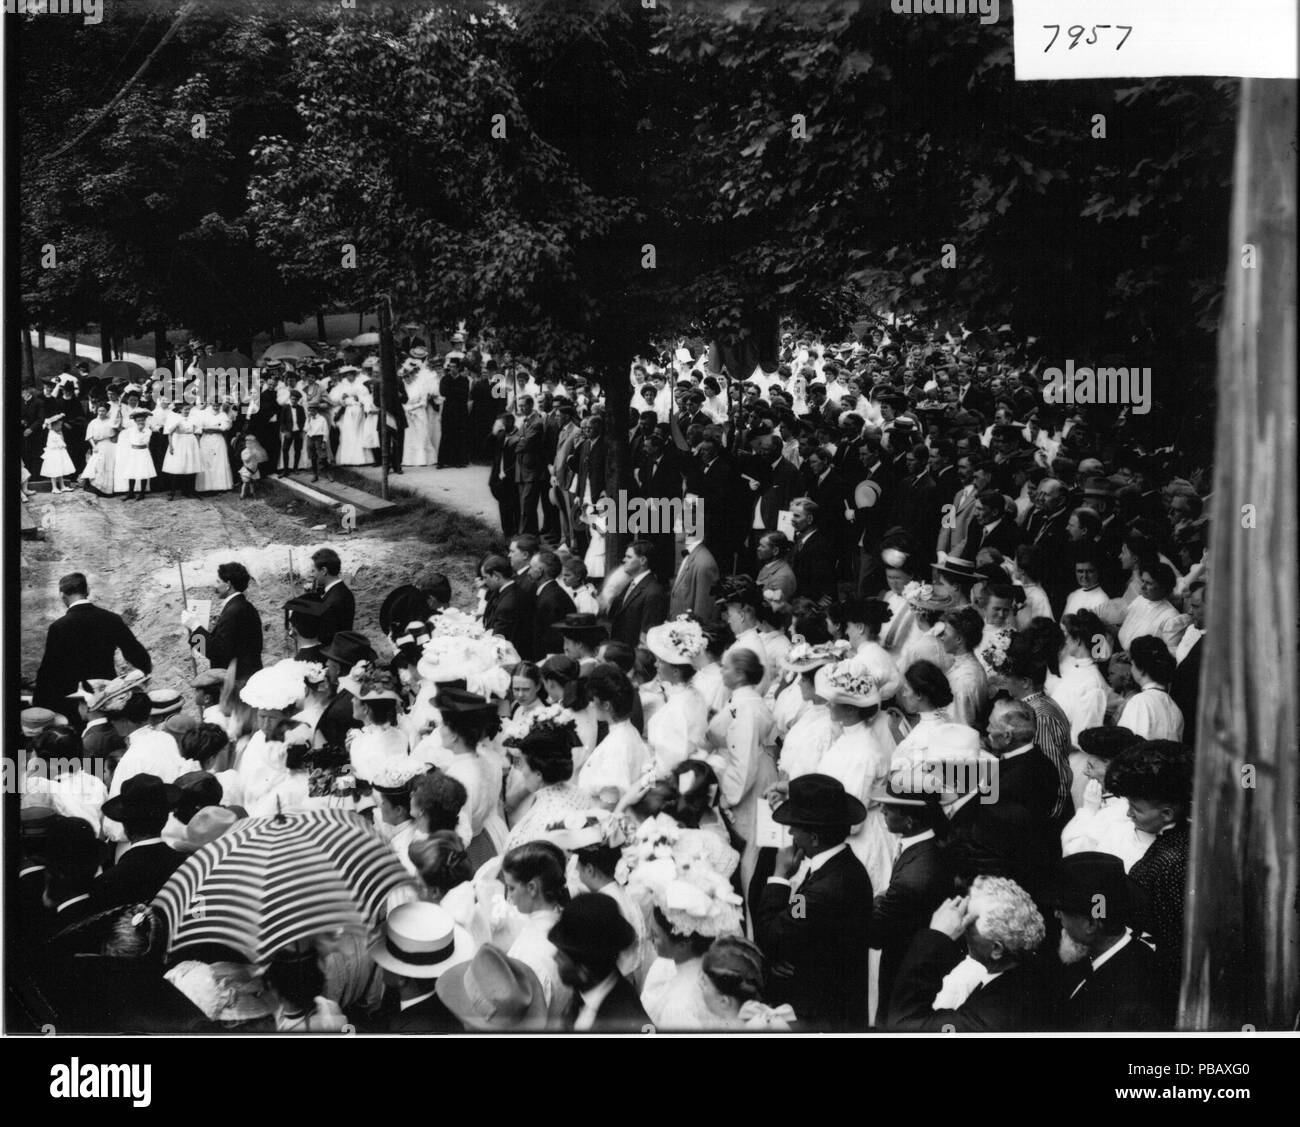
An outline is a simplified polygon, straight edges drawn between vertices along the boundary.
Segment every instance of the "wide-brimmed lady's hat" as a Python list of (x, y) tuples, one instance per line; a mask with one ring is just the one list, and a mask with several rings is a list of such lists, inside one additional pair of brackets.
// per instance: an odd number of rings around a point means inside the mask
[(690, 665), (706, 648), (707, 640), (699, 624), (691, 619), (677, 619), (651, 628), (647, 631), (645, 645), (655, 657), (669, 664), (680, 665)]
[(471, 960), (452, 967), (438, 978), (437, 995), (446, 1007), (469, 1029), (489, 1031), (538, 1030), (545, 1028), (547, 1020), (547, 1004), (540, 980), (527, 964), (507, 957), (502, 950), (489, 943), (479, 948)]
[(832, 665), (824, 666), (817, 671), (814, 681), (814, 688), (817, 695), (831, 704), (842, 704), (865, 708), (877, 707), (880, 703), (879, 687), (864, 664), (855, 658)]
[[(371, 957), (379, 966), (403, 977), (418, 979), (436, 979), (449, 969), (472, 958), (475, 952), (475, 942), (467, 931), (457, 923), (446, 909), (428, 902), (411, 902), (400, 905), (389, 914), (383, 934), (370, 946)], [(616, 908), (612, 898), (602, 897)]]
[(361, 701), (389, 700), (400, 703), (401, 697), (397, 690), (397, 681), (387, 669), (377, 667), (369, 661), (361, 661), (354, 666), (349, 674), (339, 679), (338, 687), (348, 692)]
[(789, 649), (781, 660), (781, 667), (784, 671), (799, 674), (810, 672), (846, 659), (852, 654), (852, 644), (845, 640), (837, 640), (814, 645), (804, 642), (798, 642)]
[(185, 827), (185, 832), (182, 837), (169, 839), (168, 844), (179, 852), (186, 853), (196, 852), (204, 846), (219, 838), (241, 820), (240, 814), (233, 809), (219, 805), (211, 805), (197, 811)]
[(384, 599), (379, 612), (379, 620), (382, 632), (386, 635), (390, 635), (394, 626), (402, 626), (415, 620), (426, 620), (429, 616), (431, 611), (426, 594), (413, 585), (406, 584), (393, 589)]
[(466, 715), (497, 713), (497, 703), (481, 695), (462, 688), (456, 688), (439, 684), (434, 703), (440, 712), (448, 712)]
[(773, 811), (773, 820), (779, 824), (811, 828), (852, 826), (864, 822), (867, 810), (864, 804), (855, 797), (848, 794), (839, 780), (830, 776), (814, 773), (790, 780), (788, 799)]
[(958, 606), (956, 598), (949, 591), (937, 592), (931, 584), (913, 582), (906, 586), (902, 594), (908, 605), (917, 611), (934, 613), (954, 609)]

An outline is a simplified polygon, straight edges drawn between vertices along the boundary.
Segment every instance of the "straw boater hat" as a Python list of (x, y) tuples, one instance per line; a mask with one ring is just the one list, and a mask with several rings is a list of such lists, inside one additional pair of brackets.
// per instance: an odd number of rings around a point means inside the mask
[(932, 564), (932, 571), (937, 572), (966, 583), (974, 583), (979, 577), (974, 562), (950, 555), (941, 563)]
[(680, 665), (690, 665), (695, 658), (705, 651), (707, 640), (698, 622), (684, 616), (651, 628), (647, 632), (645, 645), (655, 657), (669, 664)]
[(133, 670), (107, 683), (98, 696), (86, 702), (89, 710), (104, 712), (118, 712), (134, 692), (143, 690), (143, 686), (148, 682), (150, 676), (138, 670)]
[[(474, 955), (475, 943), (468, 931), (456, 923), (447, 910), (435, 904), (417, 901), (402, 904), (389, 914), (383, 934), (370, 947), (371, 957), (379, 966), (405, 978), (435, 980), (452, 967), (467, 961)], [(616, 908), (611, 898), (604, 897)]]
[(81, 680), (78, 689), (68, 694), (69, 699), (80, 699), (88, 710), (97, 710), (95, 702), (99, 701), (105, 690), (111, 683), (110, 679), (96, 678)]
[(38, 707), (33, 707), (20, 711), (20, 722), (23, 735), (29, 737), (34, 737), (48, 729), (56, 727), (64, 727), (68, 725), (67, 718), (49, 709)]
[(958, 604), (951, 592), (936, 592), (931, 584), (914, 582), (907, 585), (903, 592), (903, 597), (914, 610), (925, 612), (940, 612), (956, 608)]
[(150, 720), (156, 720), (173, 715), (181, 710), (183, 703), (181, 692), (173, 689), (158, 689), (149, 691), (148, 695), (151, 703)]
[(599, 623), (596, 615), (580, 612), (566, 615), (562, 621), (554, 625), (553, 629), (565, 636), (573, 637), (578, 641), (604, 640), (608, 633), (606, 627)]

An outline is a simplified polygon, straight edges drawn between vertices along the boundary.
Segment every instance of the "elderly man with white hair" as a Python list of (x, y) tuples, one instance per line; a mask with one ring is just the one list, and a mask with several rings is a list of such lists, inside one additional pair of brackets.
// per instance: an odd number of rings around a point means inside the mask
[[(1050, 1026), (1049, 991), (1031, 958), (1045, 939), (1044, 919), (1027, 891), (1007, 878), (983, 876), (974, 879), (968, 896), (948, 898), (934, 913), (928, 928), (915, 936), (891, 992), (887, 1029), (902, 1032), (1002, 1032), (1046, 1029)], [(959, 944), (964, 941), (965, 957)]]

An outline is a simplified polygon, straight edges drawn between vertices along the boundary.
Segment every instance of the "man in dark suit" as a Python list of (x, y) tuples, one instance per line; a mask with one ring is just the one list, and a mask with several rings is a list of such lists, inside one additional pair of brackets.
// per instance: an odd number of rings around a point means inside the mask
[(1058, 952), (1066, 970), (1060, 1026), (1071, 1032), (1144, 1032), (1165, 1028), (1158, 1003), (1156, 953), (1131, 930), (1132, 893), (1120, 858), (1100, 852), (1081, 852), (1065, 858), (1058, 865), (1054, 886), (1047, 898), (1063, 928)]
[[(601, 416), (593, 415), (583, 419), (581, 426), (584, 437), (571, 456), (570, 463), (573, 473), (573, 492), (577, 506), (598, 501), (606, 494), (606, 482), (604, 421)], [(584, 527), (578, 522), (578, 528)]]
[(1052, 817), (1059, 791), (1060, 777), (1056, 765), (1035, 745), (1036, 721), (1032, 708), (1024, 702), (1011, 699), (1001, 699), (994, 704), (986, 729), (989, 747), (998, 757), (998, 799), (1018, 804), (1030, 813), (1039, 824), (1043, 847), (1058, 848)]
[(90, 892), (96, 879), (101, 857), (101, 847), (91, 823), (82, 818), (56, 815), (47, 822), (45, 845), (45, 885), (40, 912), (19, 922), (27, 934), (27, 942), (44, 943), (59, 932), (78, 923), (90, 914)]
[(356, 718), (353, 707), (355, 698), (347, 690), (338, 688), (340, 678), (350, 672), (358, 661), (375, 661), (377, 655), (364, 635), (353, 631), (340, 631), (320, 653), (325, 662), (328, 679), (333, 693), (317, 723), (317, 728), (327, 744), (337, 748), (343, 748), (348, 730), (361, 727), (361, 722)]
[(634, 648), (640, 644), (647, 630), (664, 622), (667, 618), (668, 604), (667, 592), (650, 569), (650, 559), (654, 546), (649, 540), (639, 539), (629, 544), (622, 561), (623, 568), (630, 578), (629, 584), (611, 603), (609, 613), (611, 638)]
[[(1009, 879), (980, 876), (973, 882), (969, 896), (946, 899), (931, 917), (928, 928), (916, 934), (892, 987), (887, 1030), (894, 1032), (1002, 1032), (1050, 1029), (1052, 1014), (1041, 976), (1032, 965), (1032, 957), (1045, 938), (1045, 924), (1029, 893)], [(951, 982), (939, 997), (945, 978), (963, 959), (960, 941), (964, 939), (966, 953), (983, 968), (976, 981)]]
[(532, 661), (535, 629), (534, 619), (535, 605), (530, 595), (517, 584), (509, 559), (503, 556), (492, 555), (483, 562), (480, 573), (488, 592), (483, 621), (486, 630), (500, 635), (512, 643), (523, 659)]
[(643, 1033), (653, 1028), (634, 987), (619, 974), (617, 967), (620, 954), (637, 940), (635, 931), (623, 917), (612, 897), (587, 891), (574, 898), (549, 933), (549, 939), (556, 951), (556, 964), (561, 981), (573, 990), (573, 1001), (564, 1018), (564, 1028), (579, 1032), (611, 1033), (616, 1032)]
[(567, 421), (557, 406), (553, 394), (547, 390), (540, 396), (540, 403), (543, 431), (540, 501), (543, 513), (541, 532), (557, 543), (562, 535), (562, 528), (559, 511), (552, 493), (552, 471), (561, 437)]
[(866, 1029), (868, 1004), (867, 970), (872, 912), (872, 886), (865, 869), (845, 843), (851, 827), (865, 819), (865, 808), (836, 778), (812, 773), (790, 781), (788, 799), (774, 810), (774, 821), (790, 826), (794, 845), (777, 851), (774, 874), (763, 888), (754, 916), (754, 935), (772, 970), (768, 1001), (774, 1004), (789, 1003), (806, 1028), (844, 1032)]
[(90, 887), (88, 915), (116, 907), (151, 901), (185, 859), (185, 855), (173, 849), (163, 841), (161, 834), (170, 812), (180, 795), (180, 789), (151, 774), (139, 774), (127, 779), (118, 795), (103, 804), (103, 817), (122, 823), (129, 845), (116, 864), (94, 880)]
[(562, 571), (562, 562), (557, 554), (549, 551), (541, 551), (533, 557), (533, 568), (541, 574), (534, 596), (536, 604), (535, 622), (536, 626), (536, 640), (534, 651), (538, 658), (563, 653), (563, 635), (554, 627), (576, 611), (575, 603), (558, 581)]
[(278, 454), (279, 476), (285, 476), (292, 471), (297, 471), (300, 467), (306, 420), (306, 409), (302, 403), (302, 393), (295, 389), (290, 392), (290, 402), (279, 406), (277, 412), (278, 429), (280, 442)]
[(513, 573), (513, 577), (521, 592), (530, 596), (535, 596), (538, 580), (531, 567), (533, 558), (541, 548), (540, 537), (531, 533), (523, 533), (510, 538), (507, 555)]
[(988, 489), (978, 494), (973, 519), (969, 524), (964, 545), (959, 554), (961, 558), (974, 561), (980, 549), (984, 547), (997, 548), (1006, 558), (1013, 558), (1020, 539), (1020, 529), (1008, 514), (1004, 495), (995, 489)]
[(44, 401), (37, 388), (32, 385), (24, 385), (22, 389), (22, 399), (20, 409), (20, 419), (22, 440), (21, 447), (22, 460), (30, 473), (35, 476), (40, 469), (44, 431), (43, 425), (46, 414)]
[(319, 639), (322, 644), (328, 644), (338, 631), (352, 631), (355, 617), (355, 598), (341, 579), (341, 561), (334, 549), (322, 548), (313, 553), (311, 560), (314, 571), (314, 579), (324, 610), (321, 620)]
[(676, 540), (674, 525), (675, 510), (680, 508), (683, 495), (683, 477), (678, 464), (676, 448), (666, 444), (660, 435), (653, 433), (644, 441), (642, 462), (634, 471), (639, 496), (648, 503), (647, 521), (650, 526), (640, 533), (653, 544), (651, 568), (663, 584), (671, 581), (675, 570), (674, 551)]
[(1030, 513), (1025, 526), (1025, 540), (1041, 549), (1044, 566), (1043, 586), (1050, 600), (1055, 616), (1062, 613), (1065, 600), (1074, 585), (1073, 561), (1067, 549), (1069, 538), (1067, 527), (1070, 509), (1069, 496), (1063, 483), (1053, 478), (1044, 478), (1034, 496), (1034, 510)]
[(545, 436), (542, 416), (535, 411), (532, 397), (520, 397), (517, 424), (518, 429), (515, 447), (515, 474), (520, 502), (520, 531), (535, 534), (539, 532), (538, 510), (543, 489), (550, 482), (545, 456)]
[(821, 510), (817, 503), (807, 498), (799, 498), (792, 503), (792, 518), (796, 536), (789, 558), (790, 565), (795, 575), (797, 586), (796, 594), (818, 600), (825, 598), (834, 599), (837, 592), (834, 543), (821, 524)]
[(110, 680), (116, 677), (115, 656), (119, 650), (123, 659), (145, 674), (152, 673), (152, 663), (149, 655), (119, 615), (91, 604), (85, 574), (75, 572), (60, 578), (59, 589), (67, 613), (49, 626), (43, 658), (37, 671), (33, 703), (71, 717), (77, 715), (75, 702), (69, 703), (68, 696), (82, 681), (94, 678)]
[(210, 631), (204, 626), (195, 624), (192, 628), (195, 634), (206, 636), (206, 654), (214, 669), (225, 669), (233, 663), (236, 668), (236, 680), (244, 681), (262, 667), (261, 657), (263, 642), (262, 624), (258, 610), (247, 600), (245, 593), (251, 579), (246, 568), (237, 561), (220, 564), (217, 570), (216, 594), (222, 600), (216, 620)]
[(889, 997), (896, 975), (915, 935), (928, 926), (932, 913), (954, 889), (951, 870), (936, 835), (935, 826), (947, 833), (946, 820), (938, 804), (937, 795), (910, 792), (893, 779), (879, 800), (884, 806), (886, 828), (901, 839), (899, 855), (895, 861), (887, 889), (875, 896), (871, 925), (871, 944), (881, 950), (876, 1026), (883, 1027), (887, 1021)]
[(941, 505), (939, 488), (930, 470), (928, 449), (924, 445), (916, 444), (911, 447), (906, 456), (906, 476), (900, 481), (897, 492), (897, 523), (909, 531), (915, 540), (927, 554), (937, 542), (941, 519)]
[(499, 514), (503, 535), (512, 537), (519, 529), (519, 494), (515, 478), (515, 451), (517, 439), (513, 414), (506, 413), (499, 416), (493, 426), (491, 437), (492, 458), (489, 474), (489, 487), (498, 504)]
[(1195, 742), (1201, 663), (1204, 650), (1205, 592), (1204, 582), (1198, 580), (1191, 585), (1185, 601), (1185, 609), (1192, 621), (1188, 634), (1194, 629), (1198, 635), (1188, 647), (1186, 634), (1175, 654), (1177, 665), (1169, 689), (1170, 695), (1181, 711), (1184, 722), (1182, 743), (1188, 747), (1195, 747)]

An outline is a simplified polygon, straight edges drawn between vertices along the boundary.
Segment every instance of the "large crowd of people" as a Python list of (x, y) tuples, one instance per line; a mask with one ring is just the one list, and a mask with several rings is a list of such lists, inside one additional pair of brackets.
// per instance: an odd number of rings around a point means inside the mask
[[(681, 346), (631, 366), (632, 411), (615, 420), (595, 381), (497, 364), (484, 342), (432, 361), (418, 344), (406, 359), (402, 463), (486, 463), (506, 549), (480, 561), (478, 592), (457, 592), (433, 570), (388, 594), (377, 621), (359, 621), (335, 551), (316, 552), (314, 589), (284, 607), (295, 645), (268, 654), (237, 549), (217, 572), (218, 618), (186, 625), (207, 636), (208, 671), (158, 670), (119, 617), (92, 605), (85, 575), (64, 577), (65, 618), (55, 622), (23, 728), (31, 780), (24, 798), (17, 960), (42, 999), (73, 980), (89, 1020), (123, 1027), (452, 1032), (463, 1030), (1126, 1031), (1174, 1028), (1182, 960), (1194, 735), (1208, 571), (1201, 482), (1120, 407), (1049, 403), (1021, 352), (994, 333), (955, 338), (896, 326), (840, 347), (789, 334), (776, 370), (730, 379)], [(154, 898), (188, 859), (245, 822), (327, 808), (362, 819), (388, 845), (407, 877), (362, 938), (345, 928), (298, 938), (258, 965), (232, 951), (170, 950)], [(371, 460), (364, 358), (348, 352), (319, 372), (293, 372), (280, 384), (292, 404), (328, 402), (323, 452), (338, 463)], [(612, 427), (627, 427), (631, 473), (622, 488), (608, 472)], [(90, 615), (101, 619), (96, 648), (74, 644)], [(95, 976), (66, 974), (69, 959), (91, 955)], [(110, 762), (106, 777), (49, 764)], [(628, 512), (667, 515), (626, 527)]]

